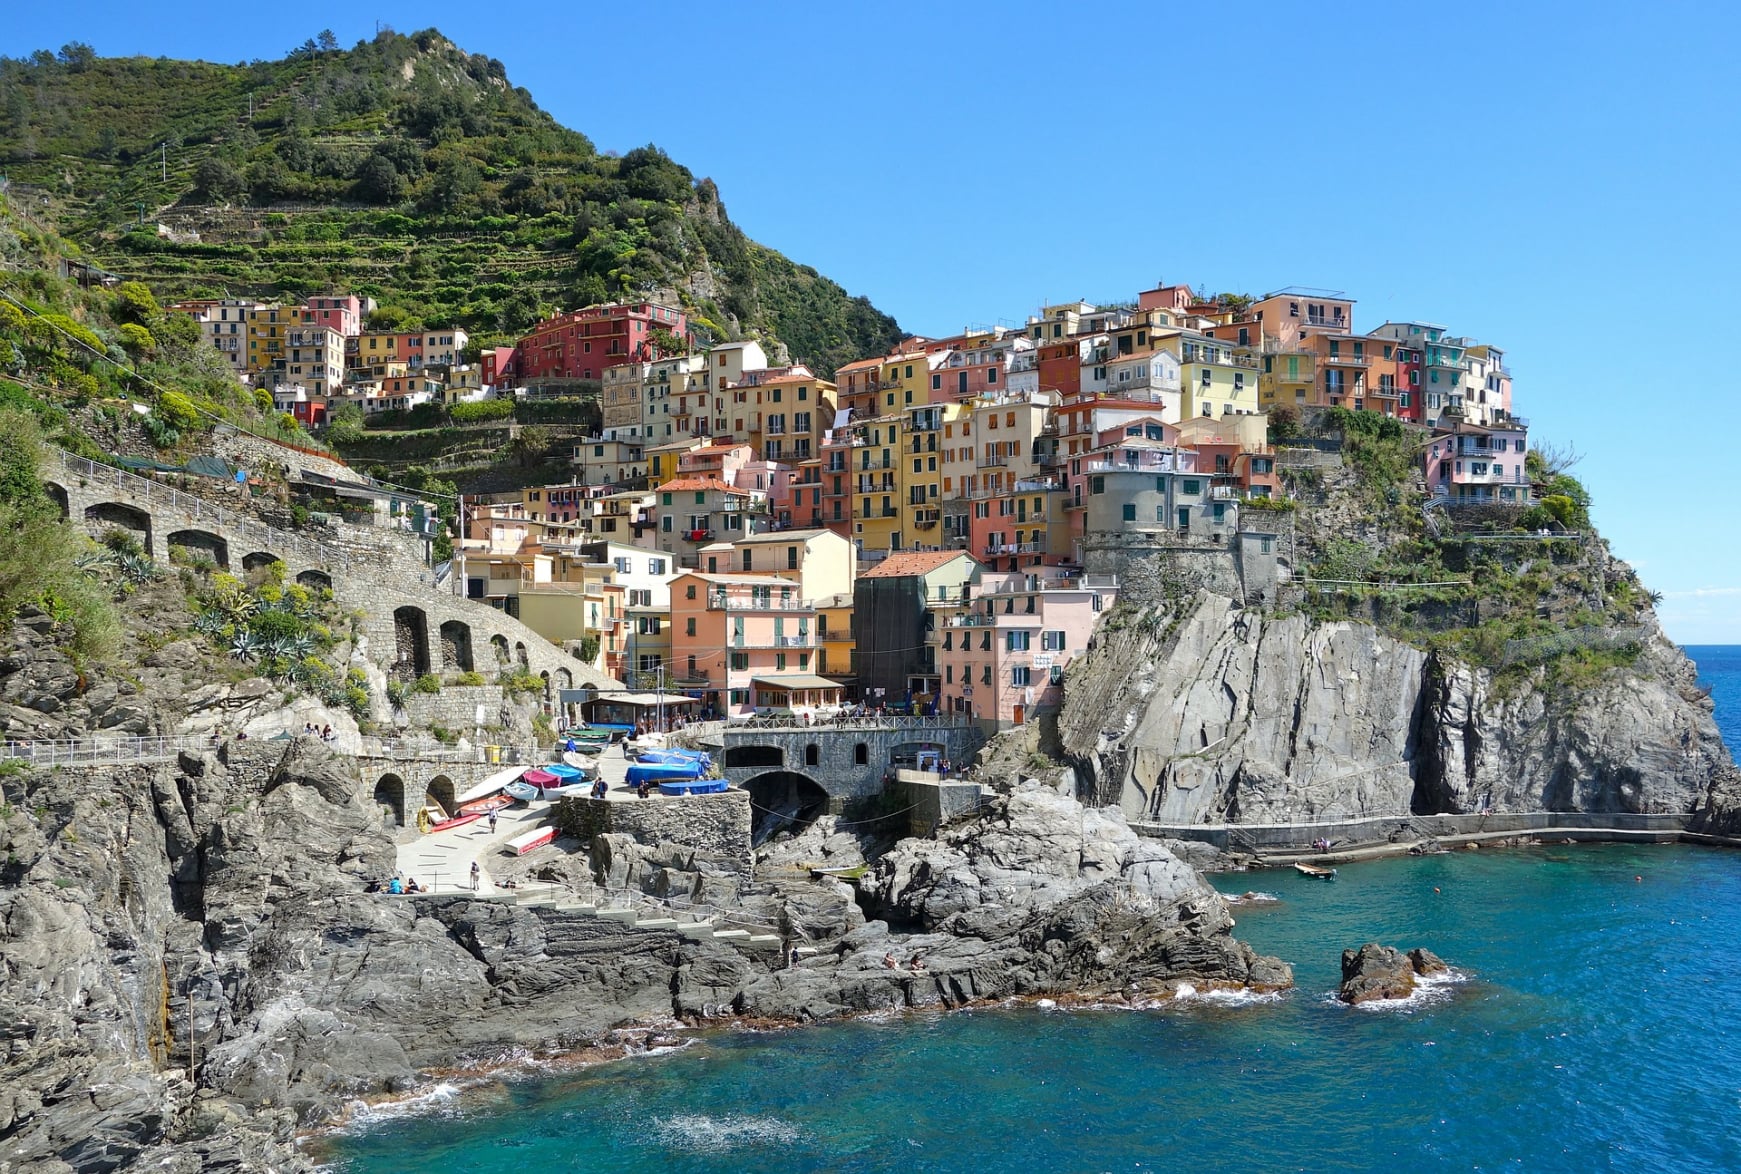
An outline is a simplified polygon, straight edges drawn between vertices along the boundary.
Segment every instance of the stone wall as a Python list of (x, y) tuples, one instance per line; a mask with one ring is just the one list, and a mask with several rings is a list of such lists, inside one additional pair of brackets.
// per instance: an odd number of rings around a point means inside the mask
[[(436, 694), (414, 693), (407, 696), (401, 709), (402, 724), (426, 728), (438, 725), (468, 736), (476, 726), (504, 725), (502, 712), (504, 697), (502, 687), (496, 685), (474, 686), (448, 686)], [(482, 720), (477, 717), (481, 708)]]
[(644, 800), (596, 800), (586, 797), (564, 797), (553, 807), (553, 821), (562, 832), (588, 844), (595, 836), (612, 833), (626, 834), (642, 845), (679, 844), (749, 872), (752, 863), (751, 842), (751, 803), (748, 793), (735, 789), (721, 794), (678, 796), (657, 795)]
[(902, 804), (908, 806), (907, 823), (909, 834), (917, 836), (931, 836), (941, 826), (978, 813), (981, 805), (981, 792), (979, 783), (960, 781), (945, 781), (939, 776), (904, 770), (898, 772), (896, 784)]
[(215, 453), (240, 468), (250, 471), (267, 469), (278, 470), (289, 469), (293, 478), (302, 469), (325, 476), (355, 481), (365, 478), (341, 460), (304, 452), (219, 426), (212, 435), (211, 446)]

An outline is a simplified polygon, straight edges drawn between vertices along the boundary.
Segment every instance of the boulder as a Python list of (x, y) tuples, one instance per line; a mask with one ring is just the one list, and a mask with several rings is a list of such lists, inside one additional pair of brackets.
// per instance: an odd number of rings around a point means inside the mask
[(1405, 952), (1395, 948), (1369, 942), (1358, 949), (1344, 950), (1342, 957), (1342, 980), (1338, 993), (1339, 1000), (1352, 1004), (1376, 1000), (1403, 999), (1414, 993), (1417, 977), (1447, 973), (1450, 967), (1433, 952), (1418, 948)]

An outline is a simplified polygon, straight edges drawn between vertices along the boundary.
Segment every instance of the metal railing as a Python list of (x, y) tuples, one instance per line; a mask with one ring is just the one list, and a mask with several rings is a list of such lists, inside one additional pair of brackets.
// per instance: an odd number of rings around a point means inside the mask
[(343, 555), (329, 546), (271, 526), (247, 515), (119, 468), (101, 464), (63, 450), (57, 450), (63, 469), (83, 479), (86, 485), (114, 486), (121, 495), (148, 506), (179, 510), (194, 521), (209, 521), (244, 538), (258, 538), (261, 548), (295, 553), (322, 565), (330, 566), (345, 563)]
[(0, 743), (0, 760), (20, 760), (46, 768), (71, 766), (122, 765), (170, 760), (181, 752), (210, 749), (215, 745), (209, 736), (187, 735), (172, 735), (60, 741), (10, 740)]

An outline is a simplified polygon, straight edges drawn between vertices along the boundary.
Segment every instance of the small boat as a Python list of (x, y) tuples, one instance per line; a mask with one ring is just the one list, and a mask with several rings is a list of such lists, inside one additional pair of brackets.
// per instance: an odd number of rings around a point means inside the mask
[(429, 828), (430, 833), (440, 832), (467, 825), (483, 818), (485, 812), (476, 812), (472, 813), (463, 813), (441, 820), (432, 822)]
[(704, 770), (712, 766), (712, 757), (708, 752), (679, 749), (644, 749), (637, 752), (635, 757), (637, 762), (653, 764), (668, 764), (699, 763)]
[(499, 810), (508, 806), (513, 802), (512, 798), (499, 792), (485, 798), (462, 804), (457, 811), (461, 815), (471, 815), (484, 816), (493, 810)]
[(729, 787), (729, 781), (723, 778), (694, 778), (662, 781), (658, 785), (661, 795), (709, 794), (725, 792)]
[(516, 781), (504, 786), (504, 793), (517, 801), (530, 803), (532, 801), (541, 797), (542, 793), (538, 787), (523, 781)]
[(594, 755), (584, 752), (564, 752), (561, 756), (563, 763), (568, 766), (579, 770), (586, 775), (596, 775), (599, 769), (598, 759)]
[(1338, 872), (1335, 868), (1325, 867), (1296, 862), (1293, 867), (1303, 875), (1314, 879), (1331, 880), (1336, 878)]
[(570, 740), (558, 748), (566, 760), (570, 756), (582, 755), (592, 758), (600, 757), (609, 744), (608, 740)]
[(692, 781), (700, 778), (706, 773), (699, 763), (691, 761), (672, 763), (636, 763), (628, 768), (626, 782), (632, 787), (644, 783), (656, 785), (672, 782)]

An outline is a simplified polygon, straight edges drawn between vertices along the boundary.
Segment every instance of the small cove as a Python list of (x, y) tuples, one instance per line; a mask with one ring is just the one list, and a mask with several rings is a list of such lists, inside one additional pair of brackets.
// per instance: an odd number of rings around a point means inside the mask
[[(1236, 1006), (1205, 999), (1157, 1011), (997, 1009), (863, 1021), (772, 1033), (710, 1033), (683, 1050), (561, 1075), (494, 1082), (438, 1102), (425, 1113), (371, 1123), (323, 1148), (322, 1156), (354, 1174), (545, 1170), (921, 1170), (1362, 1169), (1397, 1163), (1434, 1169), (1730, 1171), (1741, 1167), (1741, 1047), (1730, 1039), (1741, 1005), (1741, 853), (1680, 846), (1549, 845), (1347, 865), (1332, 885), (1280, 871), (1213, 876), (1224, 893), (1265, 890), (1281, 900), (1237, 907), (1240, 937), (1295, 964), (1298, 989), (1278, 1001)], [(1432, 999), (1376, 1012), (1333, 1003), (1340, 949), (1371, 940), (1433, 949), (1469, 976)], [(1741, 683), (1741, 652), (1696, 649), (1732, 745)]]

